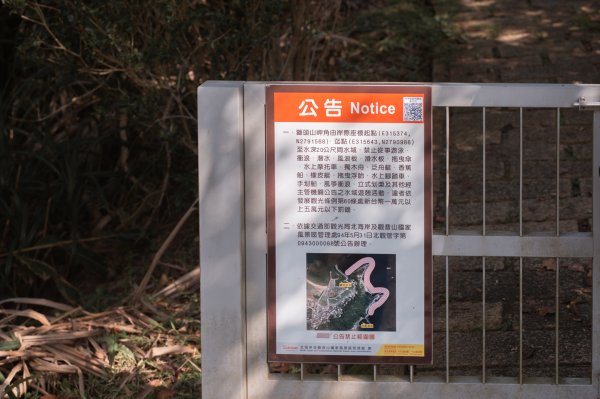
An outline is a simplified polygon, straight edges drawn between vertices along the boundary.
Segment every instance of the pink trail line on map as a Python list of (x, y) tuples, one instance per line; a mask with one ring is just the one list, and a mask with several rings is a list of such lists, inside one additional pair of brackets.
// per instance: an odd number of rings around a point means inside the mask
[(367, 269), (363, 276), (364, 283), (366, 288), (369, 293), (374, 294), (380, 294), (382, 295), (378, 300), (371, 304), (368, 310), (368, 315), (371, 316), (373, 315), (376, 309), (383, 305), (389, 296), (389, 290), (385, 288), (381, 287), (374, 287), (371, 282), (370, 278), (373, 271), (375, 267), (375, 260), (371, 257), (366, 257), (361, 259), (356, 262), (345, 271), (345, 275), (349, 275), (365, 264), (368, 264)]

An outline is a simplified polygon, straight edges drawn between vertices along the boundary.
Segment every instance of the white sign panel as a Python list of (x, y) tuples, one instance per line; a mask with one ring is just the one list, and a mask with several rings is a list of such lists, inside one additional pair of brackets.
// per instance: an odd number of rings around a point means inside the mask
[(431, 159), (430, 88), (421, 86), (331, 86), (273, 85), (268, 88), (267, 193), (269, 250), (268, 257), (269, 295), (269, 361), (313, 361), (387, 363), (431, 363)]

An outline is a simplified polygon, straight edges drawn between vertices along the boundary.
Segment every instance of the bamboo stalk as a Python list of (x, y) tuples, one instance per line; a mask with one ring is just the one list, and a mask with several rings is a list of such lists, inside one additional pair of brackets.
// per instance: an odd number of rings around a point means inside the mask
[[(10, 317), (26, 317), (37, 321), (44, 325), (50, 325), (50, 323), (46, 317), (42, 314), (36, 311), (29, 309), (19, 311), (19, 310), (0, 309), (0, 314), (6, 314)], [(0, 325), (4, 324), (6, 319), (0, 321)]]
[(154, 294), (151, 296), (155, 299), (160, 299), (171, 295), (177, 292), (183, 291), (196, 284), (200, 285), (199, 284), (200, 278), (200, 264), (194, 268), (194, 269)]
[(71, 311), (75, 309), (71, 306), (57, 302), (45, 299), (39, 298), (31, 298), (19, 297), (17, 298), (10, 298), (0, 301), (0, 305), (7, 303), (25, 304), (32, 305), (36, 305), (48, 307), (63, 311)]

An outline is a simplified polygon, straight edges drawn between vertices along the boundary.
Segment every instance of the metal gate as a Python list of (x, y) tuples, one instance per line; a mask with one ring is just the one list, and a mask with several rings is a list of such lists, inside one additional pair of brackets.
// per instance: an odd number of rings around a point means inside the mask
[[(431, 84), (434, 112), (445, 119), (445, 163), (443, 183), (445, 215), (441, 230), (433, 233), (433, 255), (441, 261), (445, 302), (437, 310), (445, 313), (442, 352), (445, 372), (438, 376), (418, 375), (411, 366), (397, 375), (382, 374), (376, 365), (360, 375), (347, 374), (340, 364), (332, 374), (310, 374), (305, 364), (294, 365), (291, 373), (272, 373), (267, 362), (266, 282), (265, 133), (265, 82), (207, 82), (198, 88), (201, 277), (202, 356), (202, 384), (205, 398), (380, 398), (461, 398), (465, 397), (508, 398), (600, 398), (600, 238), (596, 233), (600, 220), (600, 85), (506, 84)], [(523, 229), (523, 168), (524, 162), (523, 139), (527, 135), (522, 116), (530, 108), (555, 110), (555, 127), (552, 133), (556, 141), (555, 189), (556, 229), (552, 234), (531, 234)], [(574, 108), (593, 113), (593, 126), (588, 127), (593, 137), (591, 177), (592, 185), (592, 233), (564, 233), (560, 227), (560, 175), (561, 112)], [(492, 234), (486, 226), (486, 117), (491, 109), (509, 108), (518, 114), (518, 177), (517, 221), (513, 232)], [(587, 258), (592, 260), (591, 369), (587, 378), (563, 378), (560, 373), (559, 320), (559, 261), (564, 258)], [(483, 178), (481, 227), (477, 232), (457, 233), (450, 229), (451, 170), (450, 165), (451, 111), (458, 109), (475, 108), (481, 110), (481, 115), (470, 123), (481, 127)], [(481, 337), (477, 348), (483, 353), (477, 377), (454, 376), (450, 371), (449, 259), (456, 256), (481, 258), (483, 263), (481, 285)], [(486, 258), (513, 257), (517, 260), (518, 290), (518, 322), (514, 329), (517, 335), (514, 351), (517, 355), (516, 374), (510, 377), (494, 377), (486, 374)], [(523, 341), (528, 332), (523, 327), (523, 262), (532, 258), (552, 259), (556, 262), (554, 287), (556, 312), (554, 318), (555, 330), (551, 362), (555, 372), (545, 378), (528, 378), (523, 371), (524, 358)]]

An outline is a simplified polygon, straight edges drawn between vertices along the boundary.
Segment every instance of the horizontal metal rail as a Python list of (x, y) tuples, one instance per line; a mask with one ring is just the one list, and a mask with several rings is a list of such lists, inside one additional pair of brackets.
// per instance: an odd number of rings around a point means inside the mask
[(433, 235), (432, 250), (434, 256), (452, 256), (527, 257), (589, 258), (593, 257), (593, 236), (589, 233), (573, 233), (568, 235), (554, 236), (528, 236), (484, 235)]
[(371, 399), (392, 398), (506, 398), (533, 399), (569, 399), (596, 398), (597, 392), (593, 385), (556, 385), (540, 383), (529, 384), (503, 383), (455, 382), (449, 384), (442, 382), (418, 382), (382, 380), (368, 382), (355, 379), (345, 379), (341, 381), (321, 379), (309, 380), (293, 380), (274, 378), (266, 380), (258, 387), (254, 387), (253, 391), (258, 394), (252, 398), (289, 398), (300, 399), (331, 398), (338, 397)]
[(572, 108), (582, 97), (587, 99), (589, 103), (600, 101), (600, 85), (586, 85), (566, 84), (562, 85), (552, 84), (467, 84), (441, 83), (432, 85), (432, 106), (447, 107), (499, 107), (522, 108)]
[[(428, 85), (432, 87), (432, 106), (437, 107), (490, 107), (531, 108), (570, 108), (582, 106), (581, 99), (585, 99), (587, 104), (597, 104), (600, 100), (600, 84), (526, 84), (494, 83), (480, 84), (458, 83), (402, 83), (403, 86), (418, 85)], [(361, 85), (369, 86), (394, 85), (390, 83), (368, 82)], [(335, 85), (356, 85), (356, 82), (335, 82)], [(311, 82), (310, 85), (331, 85), (331, 82)], [(306, 84), (306, 82), (275, 82), (279, 84)], [(244, 85), (267, 85), (263, 82), (249, 82)], [(210, 81), (204, 84), (218, 83)]]

